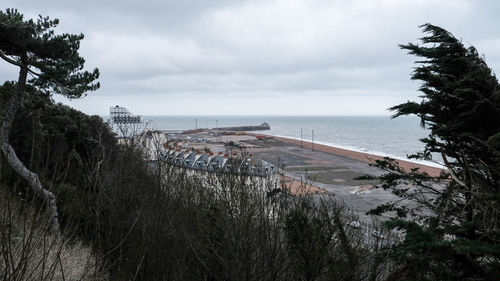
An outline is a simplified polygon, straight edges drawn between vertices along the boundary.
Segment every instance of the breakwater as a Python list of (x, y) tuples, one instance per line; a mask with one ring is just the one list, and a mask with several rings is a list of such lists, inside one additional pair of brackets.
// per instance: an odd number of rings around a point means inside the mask
[(253, 131), (270, 130), (270, 125), (266, 123), (263, 123), (263, 124), (255, 126), (241, 126), (227, 127), (223, 127), (215, 128), (212, 130), (227, 131)]

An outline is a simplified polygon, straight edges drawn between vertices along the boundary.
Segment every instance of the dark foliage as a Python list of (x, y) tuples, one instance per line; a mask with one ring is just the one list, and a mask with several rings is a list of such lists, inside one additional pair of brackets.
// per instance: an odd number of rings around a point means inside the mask
[[(59, 207), (62, 217), (62, 224), (70, 223), (78, 225), (85, 229), (80, 229), (80, 233), (94, 232), (95, 228), (93, 213), (88, 210), (95, 210), (96, 188), (95, 176), (92, 170), (99, 160), (96, 154), (114, 151), (117, 144), (114, 136), (98, 116), (89, 116), (61, 104), (54, 104), (49, 95), (28, 87), (20, 112), (15, 118), (13, 127), (11, 132), (12, 144), (18, 148), (17, 153), (19, 158), (31, 169), (37, 170), (40, 178), (47, 188), (55, 193), (61, 203)], [(2, 182), (7, 186), (18, 186), (19, 178), (2, 159)], [(6, 82), (0, 89), (2, 100), (2, 109), (15, 87), (14, 83)], [(29, 188), (23, 188), (17, 191), (29, 194)]]
[[(12, 141), (19, 149), (19, 157), (30, 166), (36, 168), (44, 184), (56, 194), (63, 229), (72, 231), (75, 237), (93, 245), (95, 251), (104, 256), (112, 280), (380, 280), (387, 267), (373, 262), (373, 252), (377, 251), (378, 244), (365, 241), (366, 233), (361, 229), (348, 226), (349, 222), (356, 220), (342, 204), (326, 199), (315, 199), (310, 196), (293, 197), (277, 195), (269, 199), (266, 191), (276, 188), (256, 179), (230, 174), (207, 174), (203, 177), (195, 177), (177, 168), (145, 162), (134, 147), (118, 144), (114, 136), (99, 117), (85, 115), (64, 105), (54, 104), (47, 95), (30, 88), (26, 95), (12, 131)], [(3, 161), (0, 181), (3, 186), (18, 186), (17, 192), (29, 195), (29, 190), (23, 188), (23, 182)], [(2, 101), (7, 100), (13, 83), (7, 82), (0, 89)]]
[[(78, 52), (83, 35), (64, 34), (56, 35), (53, 29), (58, 25), (58, 20), (51, 20), (47, 17), (40, 16), (37, 20), (24, 20), (23, 15), (14, 9), (6, 9), (6, 12), (0, 11), (0, 57), (4, 61), (19, 69), (19, 74), (16, 86), (9, 89), (11, 93), (2, 113), (2, 121), (0, 129), (0, 147), (7, 162), (13, 170), (28, 182), (32, 193), (45, 203), (51, 218), (49, 230), (54, 233), (59, 231), (59, 216), (55, 195), (42, 185), (38, 175), (29, 168), (19, 158), (15, 149), (10, 142), (11, 129), (22, 103), (25, 91), (29, 91), (33, 94), (40, 92), (47, 96), (50, 92), (64, 95), (70, 98), (79, 98), (86, 92), (98, 89), (100, 84), (94, 81), (99, 77), (99, 72), (96, 68), (91, 72), (83, 70), (85, 61)], [(27, 81), (29, 75), (34, 78)]]
[(31, 68), (30, 72), (35, 76), (29, 83), (39, 89), (50, 90), (71, 98), (78, 98), (85, 92), (99, 88), (99, 83), (93, 83), (99, 76), (99, 72), (96, 68), (92, 72), (82, 71), (85, 60), (79, 56), (78, 50), (80, 46), (80, 41), (84, 38), (83, 34), (64, 34), (56, 35), (53, 29), (60, 22), (56, 19), (52, 20), (48, 17), (39, 16), (37, 20), (24, 20), (24, 16), (15, 9), (6, 9), (6, 12), (0, 11), (0, 50), (6, 61), (16, 65)]
[(394, 117), (412, 114), (418, 115), (421, 119), (421, 125), (430, 130), (429, 136), (423, 139), (425, 150), (411, 157), (422, 159), (431, 159), (431, 153), (440, 153), (447, 168), (438, 178), (433, 178), (417, 169), (410, 171), (402, 170), (394, 160), (379, 161), (374, 165), (391, 172), (379, 178), (384, 182), (379, 187), (391, 190), (403, 200), (383, 205), (372, 211), (374, 214), (391, 211), (395, 212), (395, 219), (386, 223), (389, 228), (404, 231), (404, 240), (385, 251), (387, 256), (400, 266), (389, 276), (389, 280), (493, 280), (500, 276), (500, 235), (498, 231), (500, 224), (500, 164), (498, 140), (500, 135), (500, 86), (495, 76), (474, 47), (466, 47), (450, 33), (439, 27), (427, 24), (422, 26), (425, 35), (421, 40), (423, 45), (410, 43), (400, 47), (420, 58), (411, 78), (422, 81), (421, 92), (421, 102), (408, 102), (391, 108), (395, 113)]

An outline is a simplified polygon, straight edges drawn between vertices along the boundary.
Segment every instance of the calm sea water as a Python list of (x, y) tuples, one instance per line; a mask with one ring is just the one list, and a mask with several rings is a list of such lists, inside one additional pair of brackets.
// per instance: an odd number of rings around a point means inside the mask
[(311, 141), (314, 129), (314, 142), (354, 150), (403, 159), (408, 155), (422, 150), (424, 146), (419, 140), (427, 135), (428, 131), (421, 128), (417, 117), (401, 117), (394, 119), (387, 117), (347, 117), (329, 116), (313, 117), (273, 116), (144, 116), (144, 120), (151, 120), (151, 124), (154, 129), (185, 129), (204, 128), (251, 125), (259, 125), (264, 122), (270, 123), (271, 130), (261, 132), (268, 134), (300, 139), (302, 130), (302, 138), (307, 141)]

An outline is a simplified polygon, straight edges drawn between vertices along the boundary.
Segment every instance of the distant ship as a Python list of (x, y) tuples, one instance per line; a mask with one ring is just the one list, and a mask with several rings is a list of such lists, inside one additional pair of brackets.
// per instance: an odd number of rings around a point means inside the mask
[(108, 120), (108, 124), (113, 131), (120, 137), (131, 137), (142, 133), (147, 127), (148, 122), (142, 121), (142, 116), (133, 114), (128, 110), (124, 107), (116, 106), (110, 108), (110, 119)]

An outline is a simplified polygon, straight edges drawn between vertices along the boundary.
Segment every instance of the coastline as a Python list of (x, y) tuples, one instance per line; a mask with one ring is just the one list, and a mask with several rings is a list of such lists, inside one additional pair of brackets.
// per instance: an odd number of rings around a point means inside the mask
[[(367, 163), (372, 163), (376, 160), (383, 160), (383, 156), (367, 153), (346, 149), (333, 146), (329, 145), (314, 143), (314, 150), (319, 151), (360, 161)], [(427, 173), (431, 176), (435, 177), (439, 175), (444, 169), (442, 168), (434, 167), (419, 163), (417, 163), (399, 159), (395, 159), (404, 170), (409, 171), (414, 168), (418, 168), (422, 171)], [(301, 146), (301, 141), (295, 139), (279, 136), (270, 135), (264, 134), (258, 134), (268, 136), (282, 142)], [(302, 141), (303, 146), (309, 148), (313, 147), (311, 141)], [(247, 134), (258, 135), (253, 133), (249, 133)]]

